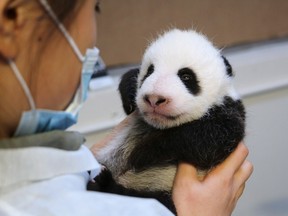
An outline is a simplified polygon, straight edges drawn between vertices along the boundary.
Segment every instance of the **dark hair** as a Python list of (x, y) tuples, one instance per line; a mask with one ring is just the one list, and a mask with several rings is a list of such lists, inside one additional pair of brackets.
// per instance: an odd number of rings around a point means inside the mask
[(84, 1), (74, 0), (48, 0), (48, 2), (54, 12), (57, 16), (60, 21), (64, 21), (67, 16), (69, 16), (72, 12), (76, 10), (76, 9), (80, 4), (80, 3)]

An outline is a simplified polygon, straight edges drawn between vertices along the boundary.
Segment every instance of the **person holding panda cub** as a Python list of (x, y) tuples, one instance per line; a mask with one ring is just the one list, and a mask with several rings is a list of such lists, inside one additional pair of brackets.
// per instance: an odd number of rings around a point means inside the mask
[[(113, 134), (101, 143), (93, 147), (91, 152), (83, 145), (85, 141), (82, 135), (75, 132), (63, 131), (77, 121), (77, 114), (87, 95), (87, 86), (99, 54), (99, 50), (94, 47), (96, 42), (96, 13), (99, 8), (99, 2), (95, 0), (78, 1), (74, 0), (1, 0), (0, 5), (0, 147), (0, 215), (143, 215), (172, 215), (167, 209), (155, 200), (128, 197), (89, 191), (85, 189), (90, 178), (101, 169), (93, 154), (99, 146), (104, 145), (127, 125), (133, 117), (129, 116), (115, 128)], [(231, 215), (244, 189), (245, 185), (253, 170), (252, 164), (246, 160), (249, 149), (241, 142), (235, 151), (222, 163), (214, 169), (202, 180), (197, 179), (197, 170), (189, 164), (179, 164), (173, 187), (173, 198), (178, 215), (194, 215), (198, 216), (213, 215), (226, 216)]]

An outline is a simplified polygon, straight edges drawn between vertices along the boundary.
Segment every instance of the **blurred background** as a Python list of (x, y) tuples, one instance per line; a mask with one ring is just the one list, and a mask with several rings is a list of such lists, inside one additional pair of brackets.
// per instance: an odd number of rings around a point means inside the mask
[(255, 171), (246, 186), (246, 190), (239, 202), (233, 216), (288, 216), (288, 175), (287, 171), (288, 161), (288, 24), (288, 0), (217, 0), (123, 0), (119, 1), (111, 0), (102, 0), (101, 5), (102, 12), (98, 17), (98, 45), (106, 67), (101, 76), (97, 76), (90, 82), (90, 95), (80, 114), (79, 124), (70, 129), (82, 131), (87, 136), (87, 145), (92, 145), (102, 138), (120, 121), (125, 117), (117, 89), (120, 76), (130, 68), (138, 66), (141, 61), (142, 55), (149, 42), (165, 30), (175, 27), (183, 29), (192, 28), (206, 34), (223, 52), (232, 65), (236, 75), (235, 80), (235, 86), (242, 97), (247, 110), (247, 134), (245, 141), (250, 150), (249, 158), (255, 166)]

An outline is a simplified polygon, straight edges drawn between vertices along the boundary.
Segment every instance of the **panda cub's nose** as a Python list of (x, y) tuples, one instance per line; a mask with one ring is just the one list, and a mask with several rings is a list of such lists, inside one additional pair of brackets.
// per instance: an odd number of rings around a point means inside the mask
[(162, 96), (151, 94), (146, 94), (144, 97), (144, 99), (145, 103), (146, 103), (152, 107), (157, 107), (161, 105), (164, 105), (168, 103), (168, 99)]

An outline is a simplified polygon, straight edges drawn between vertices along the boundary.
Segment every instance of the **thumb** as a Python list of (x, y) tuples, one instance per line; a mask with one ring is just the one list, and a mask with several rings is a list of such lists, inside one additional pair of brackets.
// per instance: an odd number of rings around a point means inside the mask
[(189, 181), (187, 183), (191, 184), (194, 180), (194, 182), (199, 182), (197, 169), (192, 165), (188, 163), (182, 162), (178, 164), (178, 166), (177, 171), (175, 179), (175, 184), (180, 178), (182, 183), (183, 182)]

